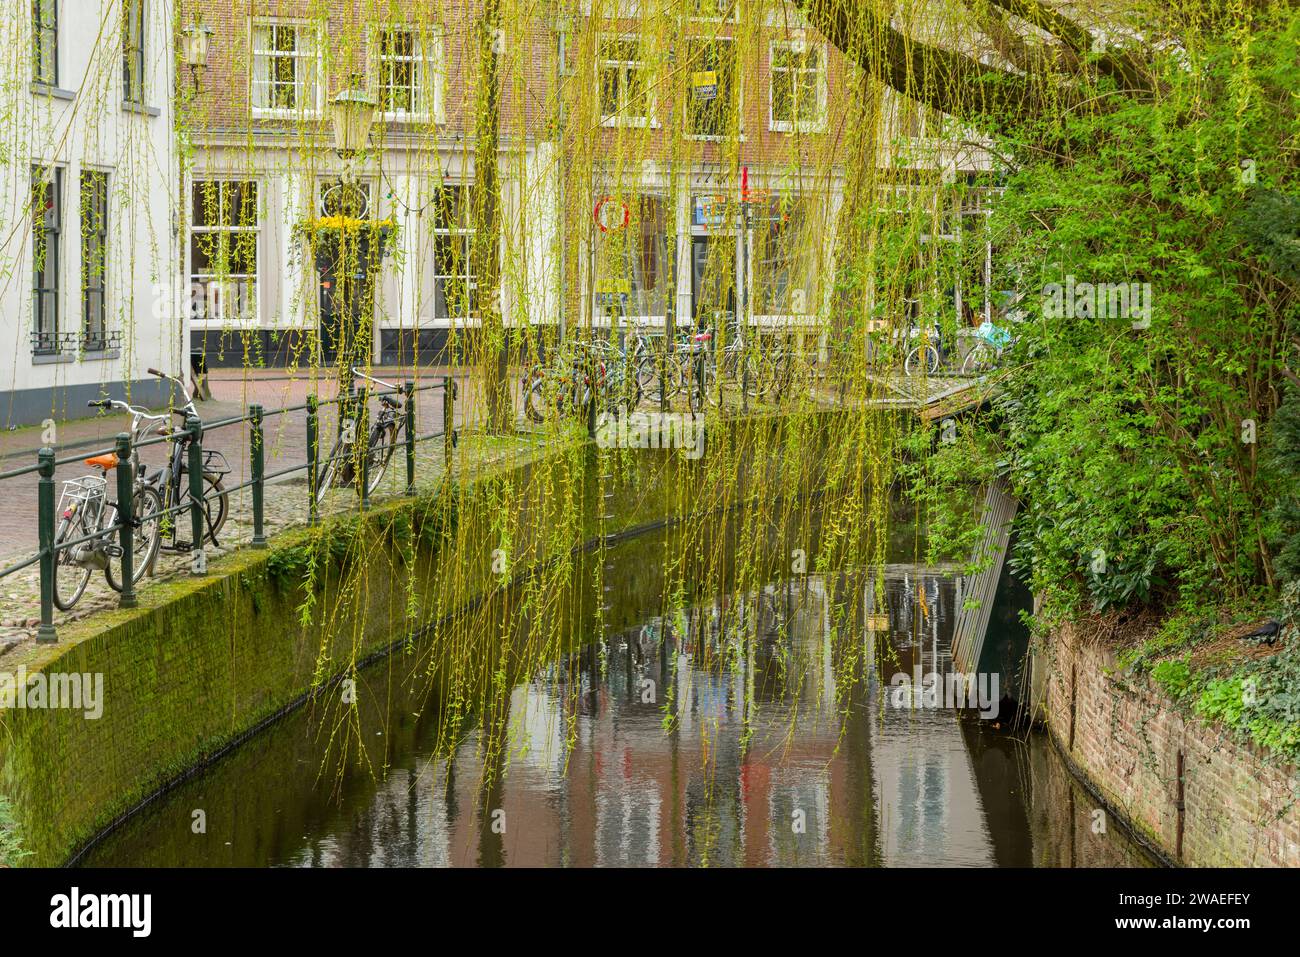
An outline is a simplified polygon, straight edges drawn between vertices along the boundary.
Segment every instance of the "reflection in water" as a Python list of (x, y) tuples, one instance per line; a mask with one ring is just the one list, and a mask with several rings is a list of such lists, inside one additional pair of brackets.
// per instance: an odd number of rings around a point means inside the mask
[[(902, 566), (886, 569), (883, 597), (860, 577), (808, 578), (665, 613), (657, 584), (633, 589), (627, 627), (582, 647), (514, 685), (500, 742), (476, 728), (447, 755), (435, 754), (439, 723), (431, 701), (405, 687), (391, 662), (368, 671), (361, 719), (382, 775), (374, 778), (353, 761), (331, 785), (319, 716), (306, 709), (278, 724), (109, 835), (85, 860), (92, 865), (476, 866), (837, 865), (871, 866), (1143, 864), (1144, 859), (1115, 827), (1098, 836), (1088, 826), (1092, 806), (1040, 735), (1014, 736), (1003, 726), (945, 709), (890, 707), (889, 675), (948, 669), (947, 642), (960, 597), (960, 581)], [(193, 834), (193, 810), (206, 812), (206, 834)], [(832, 607), (857, 608), (837, 622)], [(733, 640), (738, 630), (755, 637), (750, 643)]]

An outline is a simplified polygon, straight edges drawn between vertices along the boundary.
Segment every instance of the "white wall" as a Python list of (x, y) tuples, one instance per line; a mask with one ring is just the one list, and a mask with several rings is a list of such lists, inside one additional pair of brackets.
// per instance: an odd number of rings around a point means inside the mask
[[(180, 372), (188, 363), (181, 320), (176, 207), (178, 164), (172, 112), (175, 44), (172, 35), (173, 0), (151, 0), (146, 5), (145, 112), (123, 108), (120, 3), (115, 0), (58, 0), (58, 82), (52, 93), (33, 89), (31, 3), (6, 3), (0, 11), (0, 420), (5, 426), (86, 413), (85, 400), (105, 389), (120, 394), (125, 384), (143, 380), (150, 365)], [(82, 326), (79, 181), (83, 167), (109, 172), (109, 231), (106, 328), (123, 332), (120, 354), (78, 355), (76, 349), (55, 361), (33, 358), (31, 170), (33, 163), (63, 168), (59, 332), (79, 332)], [(156, 389), (138, 389), (141, 401), (156, 400)]]

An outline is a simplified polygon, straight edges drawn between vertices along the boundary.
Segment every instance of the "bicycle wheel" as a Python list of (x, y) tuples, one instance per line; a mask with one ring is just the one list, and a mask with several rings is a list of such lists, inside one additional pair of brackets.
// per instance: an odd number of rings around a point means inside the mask
[(544, 373), (538, 368), (524, 383), (524, 409), (526, 417), (531, 421), (537, 424), (543, 423), (546, 419), (544, 398), (543, 394), (544, 388), (543, 384), (545, 377)]
[(367, 449), (366, 474), (366, 495), (373, 493), (383, 478), (394, 450), (396, 439), (396, 423), (381, 425), (377, 423), (372, 430)]
[(932, 345), (916, 346), (907, 354), (904, 371), (906, 375), (933, 375), (937, 371), (939, 364), (938, 350)]
[[(132, 584), (138, 582), (145, 574), (157, 554), (161, 540), (160, 528), (161, 498), (152, 487), (142, 486), (136, 489), (132, 503), (135, 525), (132, 546), (133, 559)], [(120, 559), (112, 559), (104, 570), (109, 586), (119, 593), (122, 589)]]
[(992, 368), (995, 363), (995, 352), (987, 343), (981, 341), (975, 344), (965, 357), (962, 366), (962, 373), (968, 375), (977, 375), (986, 372)]
[(315, 495), (316, 504), (319, 505), (323, 503), (329, 490), (334, 486), (335, 480), (339, 472), (339, 466), (342, 458), (348, 454), (348, 446), (338, 442), (331, 451), (328, 459), (321, 468), (317, 480)]
[[(79, 539), (88, 532), (84, 529), (83, 515), (79, 509), (76, 515), (61, 521), (54, 540), (55, 555), (54, 559), (53, 604), (62, 611), (69, 611), (79, 600), (85, 592), (92, 568), (75, 563), (72, 550), (60, 547), (60, 543)], [(84, 543), (73, 548), (78, 551), (87, 547), (92, 543)]]
[(205, 532), (205, 540), (216, 543), (216, 537), (223, 527), (229, 512), (229, 495), (220, 476), (206, 472), (204, 476), (205, 492), (205, 510), (207, 514), (207, 522)]

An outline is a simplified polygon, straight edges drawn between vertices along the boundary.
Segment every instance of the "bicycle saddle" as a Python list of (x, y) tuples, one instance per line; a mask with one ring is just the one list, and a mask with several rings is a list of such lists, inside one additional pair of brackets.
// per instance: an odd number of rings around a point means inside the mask
[(113, 469), (118, 463), (118, 456), (111, 452), (85, 459), (85, 465), (93, 467), (100, 468), (106, 471)]
[(708, 332), (693, 334), (690, 341), (697, 342), (706, 342), (712, 340), (712, 333)]

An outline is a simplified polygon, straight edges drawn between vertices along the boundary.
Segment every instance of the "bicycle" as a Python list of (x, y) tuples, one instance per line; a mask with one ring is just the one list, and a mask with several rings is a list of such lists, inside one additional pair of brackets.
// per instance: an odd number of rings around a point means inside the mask
[(938, 325), (934, 324), (924, 331), (914, 327), (909, 333), (909, 338), (921, 340), (919, 344), (911, 348), (906, 355), (904, 365), (904, 372), (906, 376), (921, 375), (932, 376), (938, 372), (940, 366), (947, 363), (949, 356), (949, 349)]
[[(53, 585), (53, 603), (61, 610), (69, 612), (83, 596), (93, 571), (102, 570), (110, 587), (119, 592), (123, 590), (119, 560), (123, 554), (120, 542), (112, 541), (118, 525), (119, 504), (107, 501), (107, 474), (120, 464), (115, 452), (87, 458), (84, 464), (99, 470), (100, 474), (66, 480), (61, 491), (58, 513), (61, 517), (54, 540), (55, 570)], [(162, 501), (156, 489), (137, 480), (133, 483), (132, 510), (132, 584), (138, 582), (154, 562), (161, 542), (160, 532)], [(108, 407), (109, 399), (101, 402), (91, 401), (90, 406)], [(131, 408), (124, 403), (117, 403), (120, 407)]]
[[(537, 365), (524, 377), (525, 413), (530, 420), (540, 424), (552, 418), (581, 417), (594, 397), (602, 407), (625, 406), (629, 409), (637, 407), (644, 395), (640, 366), (646, 355), (641, 344), (636, 345), (631, 354), (602, 339), (575, 340), (567, 351), (558, 357), (554, 368)], [(638, 375), (628, 375), (628, 369), (633, 357), (642, 356), (637, 362)]]
[(986, 320), (976, 330), (976, 340), (963, 361), (961, 372), (965, 375), (981, 375), (995, 368), (1000, 362), (1005, 352), (1012, 344), (1014, 340), (1008, 330), (1001, 328)]
[[(186, 428), (168, 428), (169, 415), (145, 415), (138, 417), (152, 423), (141, 430), (136, 429), (139, 419), (133, 420), (133, 444), (151, 433), (170, 437), (168, 465), (148, 476), (147, 467), (139, 466), (138, 453), (132, 453), (136, 463), (136, 480), (157, 490), (168, 516), (163, 535), (171, 540), (162, 548), (172, 552), (188, 552), (199, 546), (180, 538), (182, 528), (189, 527), (189, 523), (172, 518), (185, 514), (190, 497), (189, 468), (189, 453), (192, 437)], [(223, 453), (214, 449), (204, 449), (202, 464), (204, 530), (200, 544), (207, 543), (219, 545), (218, 535), (224, 526), (230, 511), (229, 494), (224, 487), (224, 477), (230, 473), (231, 469)], [(170, 416), (199, 417), (193, 396), (188, 392), (182, 379), (151, 368), (147, 372), (176, 385), (185, 399), (185, 405), (171, 409)], [(120, 404), (113, 407), (124, 407), (135, 413), (135, 409)]]
[[(356, 481), (356, 469), (361, 463), (354, 449), (357, 426), (363, 415), (368, 422), (368, 408), (363, 395), (352, 410), (340, 404), (340, 431), (329, 456), (320, 467), (315, 493), (316, 504), (320, 505), (331, 488), (352, 486)], [(406, 416), (401, 413), (401, 403), (389, 394), (379, 393), (380, 411), (367, 436), (364, 467), (366, 479), (364, 493), (367, 497), (377, 489), (385, 474), (400, 435), (406, 431)], [(353, 366), (352, 375), (396, 392), (400, 391), (398, 386), (370, 376)]]

